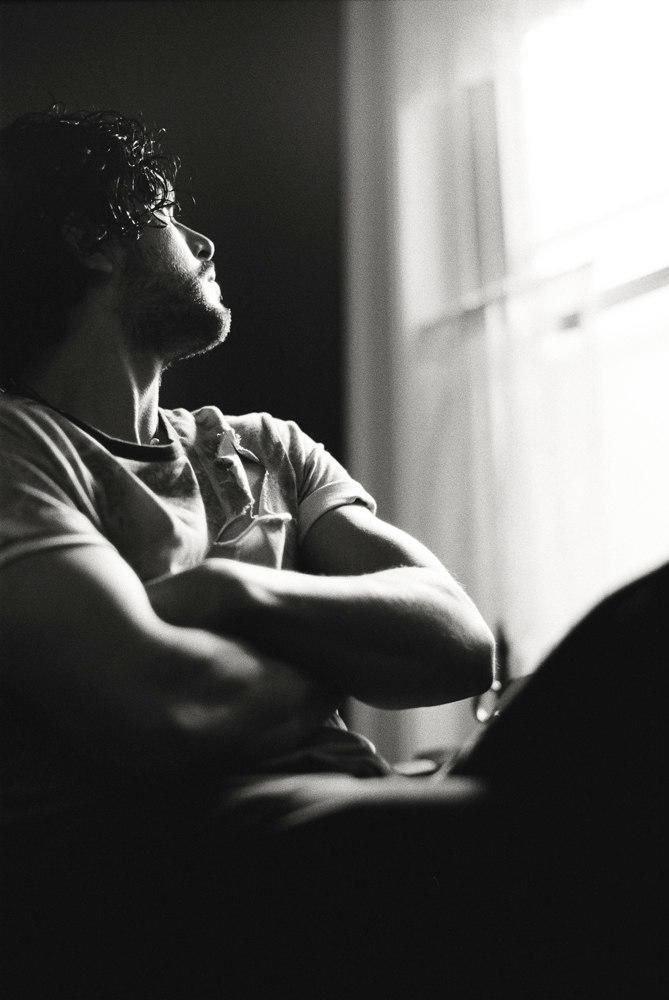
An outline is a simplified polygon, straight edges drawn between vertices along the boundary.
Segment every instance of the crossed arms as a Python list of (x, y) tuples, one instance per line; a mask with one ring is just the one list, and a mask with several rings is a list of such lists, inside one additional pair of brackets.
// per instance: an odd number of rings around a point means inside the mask
[(309, 736), (347, 694), (381, 707), (412, 707), (461, 699), (488, 689), (493, 677), (493, 638), (472, 602), (433, 555), (411, 537), (377, 519), (361, 506), (333, 509), (314, 523), (302, 545), (303, 574), (212, 558), (194, 569), (145, 586), (112, 547), (87, 545), (53, 550), (12, 562), (2, 570), (2, 610), (7, 682), (32, 702), (86, 751), (129, 769), (179, 767), (210, 761), (231, 769), (293, 747)]

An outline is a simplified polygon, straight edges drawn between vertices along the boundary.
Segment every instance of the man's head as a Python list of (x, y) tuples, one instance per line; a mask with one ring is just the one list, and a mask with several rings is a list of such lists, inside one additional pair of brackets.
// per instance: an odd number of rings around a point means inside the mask
[(139, 122), (110, 111), (66, 113), (58, 104), (47, 111), (23, 115), (0, 132), (0, 294), (2, 298), (3, 333), (0, 342), (0, 368), (3, 379), (21, 379), (25, 372), (46, 361), (67, 335), (73, 310), (95, 289), (109, 283), (112, 269), (118, 292), (118, 311), (126, 336), (137, 346), (169, 361), (210, 348), (226, 337), (230, 315), (221, 302), (219, 288), (213, 281), (213, 243), (175, 220), (177, 205), (173, 187), (179, 161), (163, 153), (158, 135)]
[(230, 327), (230, 312), (222, 303), (220, 288), (216, 282), (213, 261), (214, 245), (207, 237), (194, 231), (175, 218), (173, 208), (166, 206), (154, 213), (155, 218), (142, 231), (138, 240), (124, 249), (118, 302), (121, 324), (128, 346), (135, 351), (161, 359), (165, 366), (178, 359), (205, 352), (224, 340)]

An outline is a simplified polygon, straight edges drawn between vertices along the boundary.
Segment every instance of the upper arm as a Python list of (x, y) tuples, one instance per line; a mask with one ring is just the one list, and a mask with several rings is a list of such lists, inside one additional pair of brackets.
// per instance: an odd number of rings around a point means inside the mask
[(442, 563), (421, 543), (405, 532), (374, 516), (370, 510), (359, 504), (350, 504), (332, 509), (321, 515), (310, 528), (302, 541), (301, 556), (305, 569), (312, 573), (328, 575), (355, 575), (374, 572), (402, 566), (411, 566), (444, 569)]
[(43, 714), (89, 757), (133, 770), (215, 760), (220, 768), (237, 767), (247, 760), (291, 748), (315, 728), (331, 709), (330, 696), (292, 667), (274, 657), (260, 655), (251, 645), (199, 629), (168, 624), (154, 612), (141, 579), (110, 545), (81, 545), (46, 550), (5, 564), (0, 571), (0, 627), (3, 650), (3, 683)]
[(2, 603), (3, 683), (34, 705), (60, 727), (95, 743), (137, 738), (138, 733), (161, 730), (168, 723), (165, 708), (155, 696), (156, 666), (169, 659), (171, 629), (154, 614), (140, 579), (111, 546), (82, 544), (39, 551), (4, 565), (0, 571), (0, 586)]
[[(412, 697), (412, 705), (436, 704), (460, 699), (487, 690), (492, 680), (494, 641), (489, 629), (471, 599), (438, 559), (421, 543), (405, 532), (374, 517), (370, 511), (361, 506), (346, 506), (331, 510), (317, 520), (305, 537), (302, 555), (308, 571), (317, 574), (348, 576), (379, 573), (395, 596), (394, 606), (406, 622), (414, 622), (416, 638), (423, 636), (423, 652), (433, 650), (427, 674), (410, 669), (409, 675), (422, 678)], [(406, 686), (397, 686), (401, 697), (390, 699), (386, 690), (368, 688), (362, 699), (381, 707), (409, 707)], [(383, 613), (372, 628), (378, 633), (384, 630)], [(406, 665), (402, 652), (403, 642), (398, 641), (395, 650)], [(412, 640), (412, 656), (416, 646)]]

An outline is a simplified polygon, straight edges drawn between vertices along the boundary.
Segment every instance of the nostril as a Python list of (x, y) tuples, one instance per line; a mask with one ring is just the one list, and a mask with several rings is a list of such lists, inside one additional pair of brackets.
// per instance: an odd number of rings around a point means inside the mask
[(204, 260), (211, 260), (214, 255), (214, 243), (206, 237), (203, 236), (199, 236), (198, 241), (198, 245), (197, 256)]
[(209, 238), (198, 232), (182, 225), (182, 232), (193, 255), (200, 260), (212, 260), (215, 248), (213, 243)]

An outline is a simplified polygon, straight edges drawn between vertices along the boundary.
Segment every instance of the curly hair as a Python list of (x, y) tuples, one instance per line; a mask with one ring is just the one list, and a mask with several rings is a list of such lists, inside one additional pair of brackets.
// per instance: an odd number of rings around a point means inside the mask
[[(66, 314), (82, 297), (93, 273), (80, 263), (79, 254), (88, 254), (111, 236), (129, 240), (138, 238), (145, 225), (166, 225), (155, 213), (177, 204), (172, 190), (180, 160), (163, 152), (160, 140), (165, 130), (149, 129), (143, 122), (112, 111), (68, 111), (57, 103), (46, 111), (24, 114), (0, 131), (0, 292), (2, 304), (2, 333), (0, 337), (0, 380), (3, 384), (20, 378), (27, 368), (49, 355), (66, 334)], [(64, 237), (65, 227), (77, 229), (77, 248), (71, 247)]]

